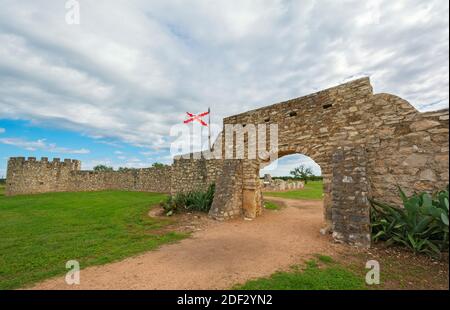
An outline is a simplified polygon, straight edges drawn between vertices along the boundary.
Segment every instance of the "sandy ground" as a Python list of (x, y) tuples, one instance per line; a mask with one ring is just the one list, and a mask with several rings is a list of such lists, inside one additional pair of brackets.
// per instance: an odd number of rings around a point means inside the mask
[(173, 244), (165, 245), (158, 249), (122, 261), (101, 266), (85, 268), (81, 270), (81, 284), (77, 286), (67, 286), (63, 276), (47, 280), (36, 285), (31, 289), (226, 289), (238, 283), (242, 283), (252, 278), (266, 276), (307, 259), (316, 253), (331, 255), (342, 250), (342, 246), (331, 241), (329, 236), (322, 236), (319, 231), (324, 225), (322, 201), (306, 201), (270, 198), (271, 200), (285, 203), (286, 207), (277, 211), (266, 210), (261, 217), (252, 221), (241, 219), (224, 222), (211, 221), (200, 230), (193, 233), (192, 237)]

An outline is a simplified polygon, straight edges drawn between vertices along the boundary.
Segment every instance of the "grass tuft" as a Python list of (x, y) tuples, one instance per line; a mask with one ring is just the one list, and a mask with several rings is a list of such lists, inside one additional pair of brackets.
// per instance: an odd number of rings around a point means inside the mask
[(319, 261), (323, 263), (328, 264), (334, 263), (334, 261), (332, 257), (324, 255), (318, 254), (315, 255), (315, 256)]
[(292, 199), (319, 200), (323, 199), (323, 181), (309, 181), (302, 190), (293, 190), (281, 192), (264, 192), (263, 195), (266, 196), (285, 198)]
[(320, 267), (315, 260), (311, 260), (306, 263), (306, 266), (303, 270), (299, 268), (291, 268), (291, 271), (274, 273), (270, 277), (257, 279), (249, 281), (242, 285), (235, 286), (234, 289), (249, 290), (362, 290), (366, 289), (364, 278), (337, 264), (330, 266)]
[(273, 202), (266, 201), (265, 203), (264, 201), (264, 208), (270, 210), (278, 210), (282, 208), (277, 204)]

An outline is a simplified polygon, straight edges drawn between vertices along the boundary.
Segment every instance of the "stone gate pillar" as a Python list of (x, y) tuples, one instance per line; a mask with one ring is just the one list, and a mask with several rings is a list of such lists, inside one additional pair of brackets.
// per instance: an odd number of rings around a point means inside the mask
[(242, 209), (245, 217), (250, 218), (255, 218), (261, 214), (262, 210), (262, 197), (261, 186), (259, 178), (259, 168), (260, 163), (256, 160), (243, 160), (243, 173), (244, 177), (243, 182), (243, 198)]
[(223, 164), (221, 176), (216, 180), (216, 189), (212, 205), (209, 214), (212, 218), (219, 220), (224, 220), (232, 218), (242, 214), (243, 194), (243, 169), (242, 160), (225, 160)]
[(369, 189), (369, 185), (366, 173), (366, 168), (367, 162), (365, 149), (361, 147), (339, 147), (333, 155), (332, 160), (332, 211), (331, 209), (333, 238), (338, 241), (365, 247), (370, 247), (371, 236), (370, 233), (370, 205), (368, 199)]

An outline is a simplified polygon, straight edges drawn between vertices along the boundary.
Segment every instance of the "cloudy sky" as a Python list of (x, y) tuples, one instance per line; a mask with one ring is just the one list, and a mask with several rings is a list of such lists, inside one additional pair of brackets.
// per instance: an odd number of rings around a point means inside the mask
[[(375, 92), (389, 92), (405, 98), (421, 111), (447, 108), (449, 95), (449, 12), (447, 0), (367, 1), (261, 0), (247, 1), (191, 0), (80, 0), (80, 24), (67, 24), (66, 0), (0, 0), (0, 177), (5, 174), (7, 158), (11, 156), (41, 156), (82, 159), (84, 169), (102, 163), (114, 166), (145, 167), (156, 161), (170, 163), (171, 126), (182, 123), (186, 111), (197, 113), (212, 107), (212, 122), (220, 126), (223, 117), (254, 108), (300, 96), (362, 76), (370, 76)], [(312, 164), (307, 158), (283, 158), (274, 174), (286, 174), (291, 167), (301, 163)]]

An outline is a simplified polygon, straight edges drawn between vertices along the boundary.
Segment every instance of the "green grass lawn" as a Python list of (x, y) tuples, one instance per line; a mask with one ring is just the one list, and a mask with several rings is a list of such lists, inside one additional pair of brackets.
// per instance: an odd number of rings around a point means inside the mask
[(264, 192), (262, 195), (267, 196), (284, 198), (293, 199), (320, 200), (323, 199), (323, 185), (322, 181), (309, 181), (302, 190), (293, 190), (281, 192)]
[(170, 223), (170, 219), (159, 220), (148, 217), (149, 207), (161, 201), (166, 196), (161, 194), (134, 192), (106, 191), (102, 192), (60, 193), (10, 197), (0, 196), (0, 289), (14, 289), (50, 277), (66, 273), (65, 265), (68, 260), (78, 260), (82, 269), (91, 265), (104, 264), (156, 248), (161, 244), (181, 239), (187, 235), (170, 232), (157, 234), (156, 230)]
[(235, 289), (250, 290), (362, 290), (366, 288), (364, 277), (356, 274), (350, 270), (333, 261), (331, 257), (318, 255), (316, 259), (308, 261), (304, 267), (295, 266), (291, 267), (291, 271), (273, 273), (270, 277), (251, 280), (242, 285), (238, 285), (234, 287)]
[(268, 209), (269, 210), (278, 210), (282, 208), (277, 204), (273, 202), (265, 201), (264, 204), (264, 208)]
[(0, 184), (0, 196), (4, 195), (5, 187), (5, 185), (4, 184)]

